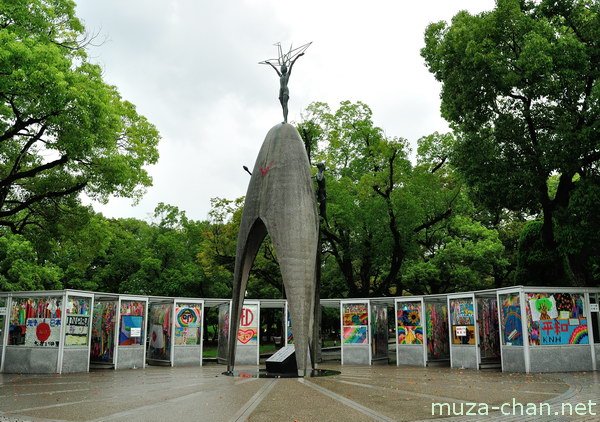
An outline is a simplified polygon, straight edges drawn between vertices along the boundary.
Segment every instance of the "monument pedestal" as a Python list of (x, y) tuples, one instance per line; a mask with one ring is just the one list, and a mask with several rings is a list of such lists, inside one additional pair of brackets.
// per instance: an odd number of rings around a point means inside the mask
[(283, 374), (288, 375), (292, 374), (296, 375), (298, 371), (295, 354), (295, 349), (294, 345), (289, 345), (280, 349), (274, 354), (266, 360), (266, 370), (268, 374)]

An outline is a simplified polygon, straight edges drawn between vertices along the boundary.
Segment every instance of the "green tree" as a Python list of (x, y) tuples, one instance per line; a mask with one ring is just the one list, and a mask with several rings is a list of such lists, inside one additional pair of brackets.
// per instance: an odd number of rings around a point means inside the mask
[[(207, 278), (210, 282), (208, 293), (210, 297), (231, 297), (238, 233), (243, 209), (244, 197), (233, 200), (218, 198), (211, 199), (211, 209), (209, 213), (209, 221), (204, 227), (203, 240), (198, 252), (197, 258)], [(284, 293), (280, 269), (269, 236), (267, 236), (260, 248), (250, 273), (247, 288), (248, 297), (257, 298), (282, 298)]]
[(427, 240), (427, 244), (420, 243), (424, 246), (422, 256), (417, 259), (407, 262), (403, 271), (403, 276), (410, 292), (417, 294), (430, 294), (483, 289), (496, 287), (495, 280), (497, 269), (508, 264), (503, 255), (504, 247), (498, 236), (498, 232), (484, 227), (481, 223), (477, 222), (466, 216), (455, 216), (439, 224)]
[(155, 208), (153, 223), (149, 223), (133, 219), (112, 220), (113, 231), (110, 244), (106, 251), (92, 267), (90, 274), (93, 279), (97, 274), (96, 283), (109, 291), (129, 293), (170, 296), (207, 297), (204, 274), (196, 258), (201, 244), (201, 234), (204, 229), (204, 223), (189, 220), (184, 213), (174, 206), (161, 203)]
[(562, 285), (562, 280), (554, 274), (556, 267), (556, 262), (560, 262), (561, 258), (556, 249), (548, 249), (543, 243), (541, 236), (543, 222), (539, 220), (534, 220), (525, 224), (521, 232), (518, 240), (517, 259), (517, 266), (514, 280), (518, 283), (536, 285)]
[(59, 289), (63, 287), (60, 281), (62, 274), (61, 269), (55, 265), (51, 263), (39, 265), (37, 255), (32, 243), (20, 235), (14, 235), (8, 232), (4, 236), (0, 237), (0, 291), (29, 290), (44, 290)]
[[(31, 228), (25, 233), (36, 251), (37, 262), (39, 266), (51, 264), (59, 268), (61, 287), (136, 294), (206, 297), (206, 279), (196, 257), (202, 243), (202, 236), (206, 223), (189, 220), (177, 207), (160, 203), (156, 208), (153, 221), (149, 222), (135, 219), (107, 219), (82, 206), (67, 213), (58, 214), (52, 225), (46, 225), (38, 230)], [(71, 222), (73, 215), (79, 218)]]
[[(529, 284), (530, 282), (522, 278), (517, 276), (518, 268), (518, 253), (522, 232), (530, 219), (528, 215), (504, 209), (491, 210), (479, 204), (474, 204), (473, 218), (487, 228), (496, 231), (501, 242), (504, 248), (503, 258), (501, 262), (494, 264), (494, 273), (495, 287), (499, 288), (519, 284)], [(538, 237), (541, 235), (538, 230)]]
[(207, 226), (206, 222), (198, 222), (188, 219), (185, 213), (174, 206), (161, 203), (156, 207), (154, 217), (160, 221), (153, 224), (153, 234), (150, 246), (154, 259), (158, 260), (159, 266), (159, 276), (155, 279), (148, 280), (159, 294), (171, 296), (194, 296), (206, 297), (207, 290), (206, 279), (201, 267), (197, 260), (197, 255), (200, 249), (204, 231)]
[(152, 235), (152, 228), (147, 222), (131, 218), (129, 219), (120, 219), (108, 220), (109, 227), (108, 244), (104, 252), (97, 255), (90, 265), (86, 270), (86, 277), (97, 290), (106, 292), (139, 293), (146, 290), (133, 280), (141, 270), (142, 263), (151, 256), (150, 246)]
[(427, 222), (415, 228), (414, 236), (419, 252), (412, 255), (403, 267), (402, 274), (407, 290), (415, 294), (430, 294), (488, 288), (497, 286), (502, 280), (508, 264), (505, 254), (505, 249), (496, 229), (486, 227), (476, 219), (475, 209), (461, 183), (460, 178), (449, 162), (456, 140), (452, 134), (433, 133), (418, 140), (416, 162), (406, 186), (418, 220)]
[[(98, 286), (94, 279), (94, 272), (97, 268), (95, 265), (100, 257), (105, 257), (111, 241), (114, 235), (110, 222), (101, 215), (97, 214), (86, 208), (80, 209), (71, 209), (59, 215), (59, 226), (49, 230), (36, 230), (36, 248), (40, 257), (40, 262), (51, 262), (61, 268), (62, 272), (61, 282), (64, 288), (88, 290), (96, 290)], [(29, 238), (34, 230), (30, 230), (27, 234)], [(73, 215), (80, 217), (73, 222)], [(45, 243), (40, 244), (40, 240)], [(48, 242), (48, 246), (43, 245)]]
[(155, 127), (137, 113), (133, 104), (122, 100), (116, 88), (103, 82), (101, 68), (88, 60), (84, 27), (75, 15), (74, 1), (69, 0), (1, 0), (0, 6), (0, 225), (7, 227), (15, 233), (22, 233), (28, 226), (41, 224), (48, 208), (69, 200), (82, 192), (95, 199), (106, 200), (109, 195), (137, 198), (152, 181), (143, 166), (156, 162), (158, 157), (157, 146), (159, 135)]
[(397, 186), (410, 167), (406, 152), (406, 141), (398, 138), (390, 139), (385, 137), (382, 130), (373, 124), (371, 109), (365, 104), (345, 101), (333, 113), (325, 103), (312, 103), (305, 114), (310, 120), (301, 123), (301, 133), (307, 144), (310, 138), (306, 132), (318, 135), (312, 137), (323, 140), (317, 151), (313, 148), (313, 159), (325, 163), (327, 175), (327, 218), (320, 226), (325, 241), (324, 246), (337, 265), (346, 285), (348, 295), (352, 297), (388, 292), (392, 286), (398, 288), (398, 275), (408, 247), (404, 233), (407, 229), (399, 217), (395, 204), (398, 200)]
[[(363, 103), (351, 103), (345, 100), (335, 112), (325, 103), (312, 103), (304, 115), (306, 120), (300, 123), (300, 132), (313, 154), (313, 162), (320, 161), (326, 164), (327, 190), (327, 218), (320, 223), (324, 239), (323, 292), (365, 297), (375, 295), (401, 294), (407, 288), (402, 279), (402, 267), (407, 259), (419, 254), (416, 238), (450, 216), (460, 188), (445, 172), (449, 149), (453, 138), (448, 135), (435, 134), (423, 139), (423, 165), (414, 167), (409, 160), (407, 143), (405, 139), (386, 137), (382, 129), (373, 125), (371, 109)], [(341, 280), (346, 288), (340, 291)]]
[[(558, 252), (564, 259), (554, 260), (554, 277), (577, 284), (594, 284), (590, 269), (590, 261), (565, 244), (555, 227), (566, 227), (573, 216), (570, 202), (579, 189), (594, 184), (598, 177), (600, 152), (600, 5), (597, 1), (577, 0), (498, 0), (494, 10), (475, 15), (463, 11), (457, 14), (449, 26), (444, 22), (430, 24), (425, 33), (425, 47), (422, 54), (430, 70), (442, 84), (442, 114), (461, 135), (455, 151), (454, 162), (466, 180), (476, 200), (495, 210), (505, 208), (517, 212), (540, 216), (542, 223), (539, 231), (543, 248), (551, 255)], [(558, 180), (554, 194), (548, 185), (554, 175)]]

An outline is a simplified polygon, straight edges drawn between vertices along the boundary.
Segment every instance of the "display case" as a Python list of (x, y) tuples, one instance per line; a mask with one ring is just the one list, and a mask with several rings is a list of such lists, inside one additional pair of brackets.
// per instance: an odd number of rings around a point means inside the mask
[(3, 371), (9, 373), (59, 373), (61, 369), (60, 360), (63, 347), (61, 339), (64, 338), (63, 325), (64, 306), (66, 291), (54, 291), (52, 292), (26, 292), (12, 293), (7, 305), (8, 332), (4, 348)]
[(217, 362), (220, 364), (228, 364), (228, 354), (229, 334), (231, 322), (231, 300), (218, 305), (218, 335), (217, 358)]
[(87, 372), (89, 369), (91, 345), (91, 320), (93, 312), (94, 302), (94, 296), (90, 293), (67, 291), (65, 304), (64, 333), (62, 340), (63, 347), (60, 362), (61, 372)]
[(460, 368), (479, 369), (478, 340), (478, 328), (476, 324), (475, 301), (475, 297), (473, 293), (448, 296), (449, 322), (450, 352), (450, 359), (451, 367), (456, 368)]
[(203, 300), (191, 299), (175, 299), (173, 334), (174, 341), (173, 360), (173, 365), (178, 366), (202, 366), (204, 304)]
[(369, 300), (344, 300), (340, 302), (341, 346), (341, 364), (371, 365), (371, 339), (369, 322), (370, 308)]
[(450, 350), (449, 327), (447, 297), (444, 295), (432, 295), (423, 297), (425, 309), (425, 337), (427, 353), (426, 355), (427, 365), (449, 365), (450, 359)]
[(422, 297), (404, 297), (396, 299), (395, 305), (396, 325), (396, 359), (397, 365), (405, 365), (426, 366), (426, 361), (427, 351), (425, 341), (426, 335), (424, 325), (424, 305)]
[(600, 369), (600, 289), (598, 289), (598, 292), (589, 292), (590, 310), (590, 320), (591, 336), (594, 352), (594, 361), (596, 369)]
[(3, 372), (4, 354), (5, 349), (7, 341), (8, 324), (9, 304), (9, 297), (8, 293), (0, 293), (0, 373)]
[(478, 369), (495, 369), (501, 367), (501, 353), (499, 325), (498, 299), (495, 290), (488, 290), (475, 292), (475, 318), (477, 327)]
[(235, 360), (235, 365), (259, 365), (260, 327), (260, 301), (245, 300), (242, 307), (237, 337)]
[(388, 301), (370, 301), (370, 321), (371, 343), (371, 362), (374, 364), (388, 364), (389, 360), (388, 333)]
[(173, 347), (172, 343), (173, 335), (174, 301), (172, 298), (149, 298), (148, 309), (148, 342), (146, 354), (147, 363), (151, 365), (164, 365), (171, 366), (173, 359)]
[(117, 321), (118, 295), (114, 295), (96, 294), (94, 298), (94, 307), (92, 316), (91, 333), (90, 366), (97, 368), (107, 367), (114, 368), (117, 337)]
[(528, 372), (589, 371), (595, 369), (595, 353), (592, 335), (589, 326), (591, 319), (589, 293), (584, 289), (524, 288), (524, 294), (527, 326), (525, 338), (528, 345), (527, 349), (528, 357)]
[(147, 310), (148, 298), (135, 296), (119, 296), (117, 312), (117, 328), (118, 338), (115, 355), (115, 369), (141, 368), (145, 368), (146, 356), (146, 344), (145, 339), (147, 323)]

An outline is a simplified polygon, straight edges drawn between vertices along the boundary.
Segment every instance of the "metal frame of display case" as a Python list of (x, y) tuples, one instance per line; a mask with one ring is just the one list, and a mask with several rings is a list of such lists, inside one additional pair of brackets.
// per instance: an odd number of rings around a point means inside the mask
[[(176, 356), (176, 349), (179, 348), (194, 349), (199, 351), (199, 366), (203, 366), (203, 340), (204, 334), (205, 304), (204, 299), (182, 298), (176, 298), (173, 300), (172, 319), (172, 333), (171, 362), (171, 366), (177, 366), (180, 361)], [(188, 346), (179, 346), (175, 345), (176, 327), (175, 325), (177, 316), (176, 309), (178, 304), (197, 304), (201, 305), (200, 338), (200, 344), (195, 346), (190, 345)]]
[[(424, 295), (423, 298), (425, 325), (426, 328), (429, 324), (429, 317), (427, 313), (427, 306), (430, 304), (442, 304), (446, 309), (446, 322), (449, 326), (449, 314), (447, 296), (446, 294), (436, 294), (434, 295)], [(448, 353), (448, 357), (444, 359), (436, 359), (434, 360), (429, 358), (429, 336), (431, 333), (425, 328), (425, 334), (424, 338), (425, 348), (425, 354), (426, 366), (433, 362), (445, 364), (450, 365), (450, 337), (447, 338)], [(446, 331), (446, 335), (450, 335), (447, 329)]]
[[(370, 322), (371, 314), (370, 299), (356, 299), (348, 299), (340, 300), (339, 313), (340, 311), (340, 326), (341, 364), (357, 364), (358, 360), (345, 363), (344, 355), (351, 350), (354, 351), (363, 349), (367, 350), (366, 364), (371, 365), (372, 363), (371, 336), (371, 331)], [(367, 304), (367, 311), (368, 319), (366, 327), (367, 327), (367, 344), (353, 345), (346, 345), (344, 341), (343, 334), (344, 321), (343, 320), (343, 307), (347, 304)], [(358, 354), (355, 351), (351, 353)], [(344, 349), (348, 348), (348, 350)]]
[[(395, 299), (395, 332), (396, 354), (396, 365), (398, 366), (402, 364), (409, 364), (421, 366), (426, 366), (427, 358), (427, 350), (426, 339), (427, 335), (425, 304), (422, 296), (404, 296)], [(422, 344), (398, 344), (398, 330), (399, 326), (398, 321), (398, 310), (402, 303), (408, 303), (410, 302), (414, 303), (418, 301), (421, 310), (419, 311), (421, 322), (423, 341), (422, 339)], [(421, 350), (421, 355), (417, 360), (417, 356), (410, 357), (401, 361), (400, 357), (401, 350), (404, 349), (405, 353), (409, 350), (416, 350), (420, 348)]]
[[(69, 297), (82, 297), (90, 300), (89, 319), (88, 325), (87, 346), (80, 349), (86, 351), (86, 359), (87, 363), (86, 370), (89, 373), (90, 361), (91, 343), (92, 325), (95, 297), (93, 293), (81, 291), (69, 290), (65, 290), (65, 298), (63, 308), (65, 311), (65, 320), (67, 315), (66, 310), (66, 304), (68, 301)], [(62, 329), (61, 336), (61, 342), (62, 349), (59, 353), (59, 362), (60, 374), (63, 370), (65, 343), (66, 345), (66, 335), (65, 331), (67, 323), (65, 322), (61, 324)], [(75, 348), (66, 348), (69, 350), (78, 350)]]
[[(124, 295), (119, 295), (118, 299), (115, 330), (116, 340), (115, 344), (114, 361), (115, 369), (119, 369), (119, 354), (121, 348), (127, 348), (123, 350), (128, 350), (131, 346), (119, 346), (119, 335), (121, 328), (121, 303), (129, 301), (136, 302), (144, 302), (145, 304), (142, 327), (144, 335), (141, 336), (142, 342), (143, 357), (141, 360), (142, 364), (141, 367), (145, 369), (146, 363), (146, 344), (147, 332), (148, 304), (148, 296)], [(134, 363), (134, 368), (137, 367)]]
[[(479, 369), (479, 364), (480, 359), (479, 354), (479, 336), (477, 320), (477, 306), (474, 292), (462, 293), (450, 294), (447, 296), (448, 312), (448, 320), (450, 350), (450, 366), (453, 368), (457, 367), (462, 368)], [(470, 299), (473, 304), (473, 317), (474, 327), (475, 345), (458, 345), (453, 343), (452, 313), (452, 309), (450, 305), (450, 301), (455, 300), (459, 300), (462, 299)], [(465, 366), (465, 363), (471, 365), (469, 357), (467, 355), (466, 359), (461, 359), (462, 364), (459, 366), (458, 362), (455, 362), (459, 350), (466, 349), (464, 350), (469, 350), (474, 347), (475, 353), (475, 358), (473, 361), (473, 366)]]
[(6, 293), (0, 292), (0, 298), (4, 298), (4, 305), (0, 307), (0, 313), (4, 318), (1, 326), (0, 327), (0, 348), (1, 346), (0, 355), (0, 373), (4, 372), (4, 357), (8, 340), (9, 321), (11, 300), (11, 293)]

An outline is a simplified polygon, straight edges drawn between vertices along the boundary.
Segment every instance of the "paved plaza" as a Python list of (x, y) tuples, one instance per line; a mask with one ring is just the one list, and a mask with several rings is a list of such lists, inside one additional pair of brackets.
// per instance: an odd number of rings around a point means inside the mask
[[(319, 366), (342, 372), (336, 376), (305, 379), (286, 379), (229, 377), (222, 375), (223, 366), (212, 364), (197, 368), (148, 367), (144, 369), (118, 371), (106, 370), (64, 375), (0, 375), (0, 421), (38, 421), (47, 420), (86, 421), (154, 421), (177, 420), (223, 421), (333, 421), (342, 420), (371, 421), (410, 421), (449, 417), (449, 410), (477, 415), (452, 416), (449, 420), (600, 420), (600, 405), (589, 405), (600, 400), (600, 373), (542, 374), (517, 374), (444, 368), (426, 368), (383, 366), (343, 366), (333, 363)], [(492, 409), (506, 403), (503, 412), (533, 411), (535, 406), (544, 411), (550, 410), (550, 416), (541, 417), (503, 416), (500, 410)], [(489, 416), (482, 416), (485, 406), (489, 406)], [(440, 403), (436, 410), (432, 415), (432, 403)]]

